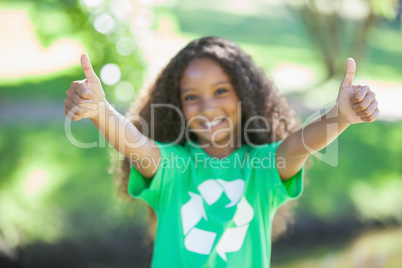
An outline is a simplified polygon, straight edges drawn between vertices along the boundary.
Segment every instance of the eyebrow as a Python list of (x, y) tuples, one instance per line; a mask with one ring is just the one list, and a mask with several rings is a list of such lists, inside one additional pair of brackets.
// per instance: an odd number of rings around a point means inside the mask
[[(216, 86), (222, 84), (230, 84), (230, 82), (226, 81), (220, 81), (212, 85), (211, 86), (211, 87)], [(191, 90), (192, 89), (194, 88), (189, 87), (191, 88), (186, 88), (181, 91), (181, 93), (184, 93)]]

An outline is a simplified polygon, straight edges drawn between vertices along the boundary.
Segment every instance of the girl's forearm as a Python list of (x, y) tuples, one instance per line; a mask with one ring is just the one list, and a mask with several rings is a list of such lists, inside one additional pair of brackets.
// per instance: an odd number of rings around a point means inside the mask
[(130, 153), (135, 149), (141, 139), (142, 135), (136, 127), (126, 118), (118, 112), (106, 101), (106, 100), (99, 104), (99, 111), (98, 116), (90, 119), (106, 139), (110, 145), (123, 155), (130, 158)]
[(288, 137), (289, 141), (289, 145), (287, 148), (291, 149), (291, 154), (295, 157), (305, 157), (311, 154), (321, 150), (326, 147), (336, 139), (350, 124), (342, 119), (339, 113), (336, 105), (324, 114), (314, 120), (306, 126), (293, 133)]

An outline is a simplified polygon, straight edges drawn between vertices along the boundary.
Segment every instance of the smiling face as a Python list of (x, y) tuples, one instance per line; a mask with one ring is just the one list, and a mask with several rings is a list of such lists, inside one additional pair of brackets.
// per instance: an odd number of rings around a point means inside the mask
[(239, 99), (229, 77), (217, 62), (209, 58), (193, 59), (185, 69), (180, 80), (180, 97), (185, 118), (191, 130), (195, 133), (198, 138), (199, 145), (210, 144), (223, 145), (236, 144), (238, 137), (238, 127), (240, 115), (240, 106)]

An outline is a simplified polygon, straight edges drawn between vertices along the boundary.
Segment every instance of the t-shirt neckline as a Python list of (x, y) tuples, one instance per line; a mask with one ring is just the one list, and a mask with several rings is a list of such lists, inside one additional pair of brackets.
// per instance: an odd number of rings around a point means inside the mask
[(214, 161), (223, 161), (226, 159), (231, 159), (235, 157), (235, 155), (242, 155), (248, 149), (248, 145), (246, 144), (242, 144), (242, 146), (238, 148), (229, 155), (220, 159), (215, 157), (211, 156), (205, 152), (203, 148), (199, 145), (197, 141), (190, 141), (194, 144), (192, 146), (188, 140), (185, 142), (185, 146), (193, 155), (197, 153), (200, 153), (204, 155), (208, 158), (214, 159)]

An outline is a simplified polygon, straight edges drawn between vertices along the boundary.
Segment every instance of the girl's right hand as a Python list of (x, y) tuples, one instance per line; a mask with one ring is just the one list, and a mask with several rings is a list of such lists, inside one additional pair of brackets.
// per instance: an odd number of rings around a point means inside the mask
[(99, 107), (106, 102), (104, 90), (103, 89), (100, 80), (95, 73), (90, 62), (87, 54), (83, 54), (81, 57), (81, 65), (83, 69), (86, 79), (79, 81), (74, 81), (66, 92), (65, 107), (64, 112), (71, 120), (76, 121), (84, 118), (88, 118), (92, 119), (98, 116), (99, 112)]

